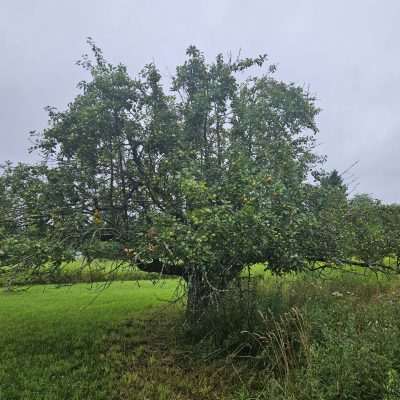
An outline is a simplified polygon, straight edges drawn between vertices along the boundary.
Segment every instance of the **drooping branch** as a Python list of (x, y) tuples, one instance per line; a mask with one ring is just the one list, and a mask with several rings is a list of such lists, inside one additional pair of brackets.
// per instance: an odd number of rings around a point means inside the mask
[(334, 260), (338, 263), (336, 264), (346, 265), (361, 266), (359, 267), (368, 268), (374, 270), (379, 270), (383, 272), (398, 272), (398, 269), (393, 267), (390, 265), (386, 265), (382, 263), (374, 262), (371, 263), (367, 262), (358, 261), (349, 259), (337, 259), (339, 260)]
[(313, 264), (318, 263), (320, 265), (309, 268), (309, 270), (314, 271), (348, 265), (349, 266), (361, 267), (363, 268), (370, 269), (371, 271), (387, 273), (398, 273), (400, 272), (397, 266), (389, 265), (385, 264), (381, 262), (368, 262), (349, 259), (335, 258), (330, 260), (316, 259), (312, 260)]

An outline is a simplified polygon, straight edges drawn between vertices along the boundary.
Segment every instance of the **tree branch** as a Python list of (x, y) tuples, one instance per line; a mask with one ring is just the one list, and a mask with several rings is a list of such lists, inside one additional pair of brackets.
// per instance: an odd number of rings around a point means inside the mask
[(147, 272), (158, 273), (162, 275), (169, 275), (183, 277), (185, 273), (185, 269), (183, 266), (171, 265), (164, 263), (156, 259), (149, 263), (140, 262), (136, 260), (135, 264), (141, 271)]

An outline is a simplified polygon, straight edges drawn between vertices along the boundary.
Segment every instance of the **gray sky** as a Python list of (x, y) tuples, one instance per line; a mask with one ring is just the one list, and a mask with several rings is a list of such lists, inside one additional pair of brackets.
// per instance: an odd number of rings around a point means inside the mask
[(28, 152), (28, 131), (39, 130), (47, 125), (47, 116), (43, 108), (48, 104), (63, 109), (77, 92), (76, 83), (87, 76), (74, 62), (87, 50), (85, 38), (91, 35), (103, 50), (108, 61), (125, 63), (133, 76), (146, 63), (154, 60), (163, 73), (173, 72), (176, 64), (182, 62), (186, 47), (193, 43), (211, 57), (221, 52), (237, 54), (240, 48), (244, 57), (267, 53), (271, 62), (278, 64), (278, 77), (308, 87), (318, 97), (318, 104), (323, 110), (319, 118), (319, 150), (328, 156), (327, 168), (336, 168), (342, 171), (359, 159), (352, 171), (360, 182), (356, 192), (367, 192), (387, 202), (400, 202), (400, 163), (398, 159), (400, 147), (400, 117), (398, 95), (400, 89), (400, 0), (247, 0), (163, 0), (0, 0), (0, 160), (25, 161), (35, 160)]

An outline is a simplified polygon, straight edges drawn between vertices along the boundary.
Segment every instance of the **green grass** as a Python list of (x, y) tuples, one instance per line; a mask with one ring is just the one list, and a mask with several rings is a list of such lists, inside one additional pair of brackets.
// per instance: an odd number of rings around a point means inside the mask
[(321, 275), (311, 273), (274, 277), (257, 266), (252, 271), (253, 279), (242, 299), (234, 293), (216, 315), (211, 315), (206, 331), (217, 335), (194, 345), (182, 336), (182, 303), (170, 303), (177, 293), (178, 281), (169, 279), (154, 285), (150, 280), (134, 282), (114, 282), (111, 286), (80, 284), (59, 288), (49, 285), (37, 285), (26, 290), (0, 291), (0, 400), (100, 399), (149, 400), (223, 400), (284, 399), (303, 400), (372, 399), (393, 400), (399, 398), (400, 387), (400, 284), (398, 277), (386, 277), (357, 270), (344, 274), (334, 271)]
[(167, 280), (155, 285), (148, 281), (140, 282), (115, 282), (108, 288), (80, 284), (70, 287), (55, 288), (48, 286), (34, 286), (27, 291), (7, 292), (0, 292), (0, 399), (109, 399), (115, 388), (116, 377), (110, 361), (105, 356), (109, 350), (106, 338), (110, 330), (115, 329), (122, 321), (139, 319), (146, 312), (166, 304), (172, 298), (177, 285), (177, 281)]
[(322, 275), (310, 273), (268, 278), (252, 291), (246, 305), (253, 317), (249, 324), (243, 317), (243, 308), (236, 297), (230, 298), (226, 309), (211, 318), (209, 324), (216, 333), (224, 332), (219, 342), (239, 357), (244, 356), (248, 363), (247, 374), (239, 399), (278, 400), (320, 400), (358, 400), (394, 400), (400, 398), (400, 282), (397, 276), (377, 275), (357, 269), (347, 269), (345, 273), (331, 271)]

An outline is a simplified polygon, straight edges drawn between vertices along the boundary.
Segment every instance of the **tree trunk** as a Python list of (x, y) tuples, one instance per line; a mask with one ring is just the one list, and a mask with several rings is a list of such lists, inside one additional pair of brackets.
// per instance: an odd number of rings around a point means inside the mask
[(195, 324), (202, 320), (206, 314), (209, 307), (217, 295), (215, 291), (207, 281), (202, 273), (197, 271), (193, 271), (186, 277), (187, 287), (187, 303), (186, 312), (188, 323)]

